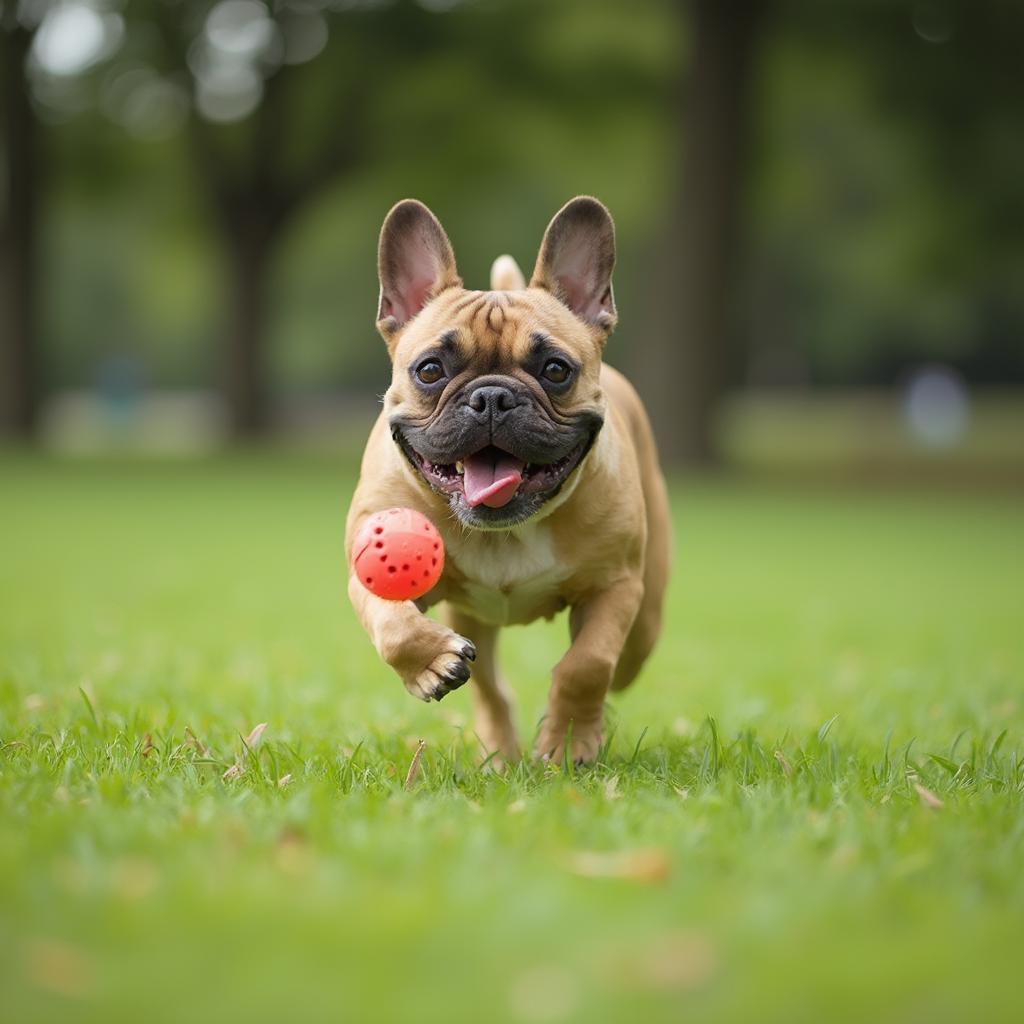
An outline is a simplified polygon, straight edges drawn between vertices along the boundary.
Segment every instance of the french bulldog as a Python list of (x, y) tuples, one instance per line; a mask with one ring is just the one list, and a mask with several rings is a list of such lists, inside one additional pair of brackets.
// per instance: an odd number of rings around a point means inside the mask
[[(369, 514), (397, 505), (425, 513), (442, 534), (447, 556), (439, 584), (418, 602), (381, 600), (351, 574), (348, 591), (355, 611), (381, 658), (395, 670), (410, 693), (429, 703), (471, 681), (477, 736), (491, 765), (520, 756), (511, 695), (496, 666), (497, 629), (568, 611), (570, 645), (553, 670), (547, 706), (533, 753), (540, 758), (592, 763), (601, 751), (604, 699), (633, 681), (659, 636), (670, 557), (670, 527), (666, 488), (649, 422), (640, 398), (624, 377), (601, 360), (617, 318), (611, 280), (615, 256), (614, 226), (608, 210), (595, 198), (580, 196), (563, 206), (546, 229), (530, 283), (508, 255), (495, 260), (487, 292), (464, 289), (448, 237), (434, 214), (418, 200), (403, 200), (388, 212), (378, 241), (380, 292), (377, 325), (392, 358), (392, 379), (367, 444), (347, 520), (347, 552), (351, 566), (353, 539)], [(425, 615), (428, 606), (443, 602), (443, 622)]]

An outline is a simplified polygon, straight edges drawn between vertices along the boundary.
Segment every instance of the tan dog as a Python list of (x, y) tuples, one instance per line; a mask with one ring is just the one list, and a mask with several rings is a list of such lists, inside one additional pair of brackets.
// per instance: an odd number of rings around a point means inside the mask
[[(398, 203), (384, 221), (379, 244), (380, 302), (377, 325), (393, 360), (393, 380), (367, 446), (347, 522), (347, 550), (366, 516), (394, 505), (416, 508), (435, 522), (446, 544), (446, 563), (440, 583), (420, 603), (387, 601), (373, 595), (351, 574), (348, 594), (379, 655), (396, 670), (409, 692), (425, 701), (439, 700), (472, 677), (477, 733), (487, 753), (508, 760), (520, 753), (509, 696), (495, 664), (496, 629), (569, 610), (571, 645), (554, 669), (548, 705), (535, 750), (540, 757), (562, 759), (567, 752), (577, 762), (594, 761), (601, 745), (605, 694), (631, 683), (659, 635), (670, 552), (670, 530), (665, 486), (648, 420), (637, 394), (621, 374), (602, 363), (602, 349), (616, 321), (611, 284), (615, 232), (607, 209), (595, 199), (578, 196), (557, 213), (546, 231), (529, 288), (512, 258), (503, 255), (493, 264), (491, 292), (464, 290), (449, 241), (436, 217), (417, 200)], [(445, 601), (447, 626), (424, 615), (426, 606)]]

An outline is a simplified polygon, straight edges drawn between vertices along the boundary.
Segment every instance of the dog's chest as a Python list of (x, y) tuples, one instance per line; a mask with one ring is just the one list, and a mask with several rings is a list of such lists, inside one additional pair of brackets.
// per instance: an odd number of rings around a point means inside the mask
[(448, 556), (464, 579), (450, 596), (451, 602), (482, 622), (494, 625), (523, 623), (553, 615), (564, 607), (559, 588), (567, 574), (556, 558), (549, 529), (542, 523), (507, 534), (482, 533), (466, 535), (448, 545)]

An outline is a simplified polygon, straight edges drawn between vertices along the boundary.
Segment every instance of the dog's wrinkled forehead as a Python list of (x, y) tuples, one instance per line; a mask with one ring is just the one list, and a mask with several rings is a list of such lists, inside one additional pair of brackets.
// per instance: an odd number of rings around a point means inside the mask
[(431, 302), (408, 326), (395, 349), (395, 372), (414, 362), (422, 353), (439, 349), (460, 360), (476, 375), (491, 373), (508, 373), (530, 361), (540, 344), (545, 343), (574, 357), (583, 365), (590, 365), (600, 358), (600, 349), (592, 334), (553, 297), (542, 289), (530, 289), (514, 292), (450, 289)]

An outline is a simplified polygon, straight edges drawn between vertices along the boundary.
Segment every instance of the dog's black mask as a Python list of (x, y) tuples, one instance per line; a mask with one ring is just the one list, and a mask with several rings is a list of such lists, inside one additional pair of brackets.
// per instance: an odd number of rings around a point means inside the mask
[(412, 465), (433, 489), (446, 496), (454, 513), (464, 524), (478, 528), (504, 528), (526, 520), (556, 495), (588, 452), (604, 421), (600, 414), (589, 410), (566, 416), (558, 412), (520, 378), (502, 373), (471, 378), (443, 395), (429, 420), (416, 420), (397, 415), (390, 418), (391, 433)]

